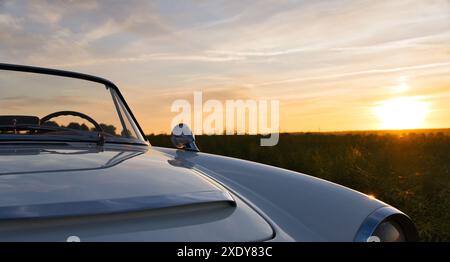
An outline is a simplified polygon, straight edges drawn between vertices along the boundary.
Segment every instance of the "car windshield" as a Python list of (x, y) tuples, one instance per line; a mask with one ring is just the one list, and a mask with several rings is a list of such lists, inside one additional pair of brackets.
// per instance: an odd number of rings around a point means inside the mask
[(4, 70), (0, 70), (0, 141), (20, 140), (97, 141), (119, 143), (134, 143), (143, 144), (145, 141), (124, 103), (117, 94), (116, 90), (101, 83), (75, 78), (44, 74)]

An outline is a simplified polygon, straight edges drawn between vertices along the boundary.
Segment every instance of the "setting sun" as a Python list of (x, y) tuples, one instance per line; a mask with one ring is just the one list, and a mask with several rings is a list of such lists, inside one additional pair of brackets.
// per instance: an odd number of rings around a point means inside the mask
[(384, 101), (383, 101), (377, 105), (374, 109), (375, 115), (379, 118), (380, 122), (380, 129), (404, 129), (425, 128), (425, 120), (429, 112), (429, 103), (428, 103), (417, 97), (399, 97)]

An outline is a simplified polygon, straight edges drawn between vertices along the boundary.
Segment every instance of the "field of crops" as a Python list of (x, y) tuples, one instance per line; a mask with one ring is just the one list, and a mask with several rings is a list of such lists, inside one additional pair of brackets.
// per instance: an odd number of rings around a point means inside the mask
[[(259, 136), (197, 136), (197, 143), (202, 152), (211, 153), (246, 159), (297, 171), (332, 181), (371, 195), (398, 208), (411, 216), (418, 228), (422, 241), (450, 241), (450, 134), (439, 132), (413, 133), (403, 134), (373, 133), (327, 134), (281, 134), (278, 145), (271, 147), (259, 147)], [(152, 145), (171, 147), (170, 138), (166, 135), (150, 135), (149, 139)]]

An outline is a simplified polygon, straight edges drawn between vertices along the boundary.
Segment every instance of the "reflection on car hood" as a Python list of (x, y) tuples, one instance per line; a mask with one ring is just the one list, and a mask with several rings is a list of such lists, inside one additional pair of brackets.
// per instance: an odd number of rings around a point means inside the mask
[(60, 144), (43, 146), (29, 145), (0, 146), (0, 219), (44, 217), (106, 213), (183, 205), (195, 203), (216, 202), (224, 202), (235, 203), (227, 191), (221, 189), (192, 170), (172, 165), (168, 157), (155, 151), (146, 151), (146, 148), (117, 146), (113, 147), (102, 147), (100, 151), (96, 146)]

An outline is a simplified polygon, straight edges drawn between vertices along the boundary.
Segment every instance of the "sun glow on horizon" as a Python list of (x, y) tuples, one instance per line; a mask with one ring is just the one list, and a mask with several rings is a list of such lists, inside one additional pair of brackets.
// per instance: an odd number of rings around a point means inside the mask
[(399, 93), (403, 93), (410, 89), (410, 87), (405, 76), (401, 76), (399, 80), (399, 84), (395, 87), (395, 92)]
[(380, 122), (380, 129), (408, 129), (425, 128), (426, 125), (425, 121), (430, 111), (429, 107), (430, 107), (429, 103), (418, 97), (398, 97), (392, 99), (386, 100), (379, 103), (374, 109), (375, 115), (379, 118)]

